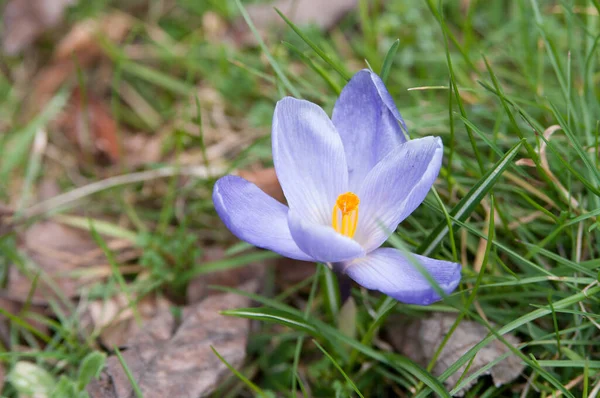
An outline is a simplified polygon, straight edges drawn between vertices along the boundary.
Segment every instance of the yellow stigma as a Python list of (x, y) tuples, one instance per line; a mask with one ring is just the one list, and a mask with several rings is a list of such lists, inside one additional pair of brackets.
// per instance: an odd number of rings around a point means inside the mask
[[(360, 201), (357, 195), (351, 192), (347, 192), (339, 195), (333, 208), (332, 217), (332, 227), (339, 233), (350, 238), (352, 238), (355, 234), (358, 222), (358, 206)], [(341, 227), (339, 220), (341, 212)]]

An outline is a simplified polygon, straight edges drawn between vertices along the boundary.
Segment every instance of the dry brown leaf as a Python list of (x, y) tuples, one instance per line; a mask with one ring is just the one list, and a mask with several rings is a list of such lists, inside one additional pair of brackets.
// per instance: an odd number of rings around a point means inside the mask
[[(76, 76), (76, 68), (85, 68), (95, 63), (102, 58), (104, 52), (98, 41), (98, 37), (103, 37), (116, 43), (124, 39), (133, 23), (130, 17), (117, 11), (92, 21), (88, 20), (81, 21), (74, 25), (69, 33), (57, 44), (52, 62), (38, 73), (33, 86), (33, 90), (29, 97), (26, 114), (35, 114), (51, 99), (59, 88), (70, 78)], [(77, 59), (77, 66), (73, 60)]]
[[(269, 4), (262, 4), (250, 5), (246, 9), (255, 26), (260, 32), (264, 32), (273, 27), (284, 26), (285, 22), (276, 12), (274, 8), (278, 9), (295, 24), (301, 26), (312, 24), (317, 26), (323, 30), (327, 30), (331, 28), (347, 13), (355, 8), (358, 4), (358, 0), (330, 0), (326, 1), (318, 0), (279, 0)], [(243, 19), (239, 19), (234, 27), (235, 35), (240, 43), (249, 44), (256, 44), (256, 40)]]
[(76, 0), (11, 0), (6, 4), (3, 15), (3, 27), (4, 35), (2, 39), (3, 50), (6, 54), (13, 55), (17, 54), (28, 47), (42, 34), (49, 29), (56, 26), (62, 21), (64, 12), (69, 5), (73, 4)]
[[(99, 337), (102, 344), (110, 349), (124, 345), (132, 336), (140, 332), (143, 325), (135, 319), (133, 309), (131, 308), (129, 300), (125, 294), (121, 293), (108, 300), (96, 300), (89, 303), (81, 321), (82, 327), (87, 335), (99, 333)], [(147, 295), (136, 304), (137, 311), (144, 323), (148, 322), (160, 313), (168, 310), (172, 303), (162, 296)]]
[[(89, 233), (83, 230), (74, 228), (52, 221), (42, 221), (31, 226), (24, 234), (21, 249), (37, 266), (43, 273), (45, 277), (40, 277), (32, 300), (33, 304), (46, 305), (50, 299), (56, 298), (56, 293), (46, 282), (45, 276), (50, 277), (63, 296), (72, 297), (78, 295), (78, 290), (82, 285), (92, 283), (94, 278), (76, 278), (66, 273), (71, 271), (96, 266), (110, 267), (103, 252), (96, 244)], [(9, 270), (7, 287), (3, 294), (7, 297), (17, 302), (22, 302), (27, 298), (32, 286), (33, 275), (37, 270), (32, 270), (31, 274), (24, 273), (14, 265)], [(126, 250), (131, 244), (124, 245), (124, 241), (106, 240), (110, 249), (121, 250), (124, 256), (132, 256)], [(117, 253), (117, 260), (123, 260), (121, 253)]]
[[(221, 294), (211, 296), (199, 303), (184, 308), (181, 325), (177, 325), (177, 321), (169, 310), (163, 311), (144, 327), (142, 331), (130, 340), (123, 354), (124, 359), (145, 398), (180, 397), (198, 397), (208, 395), (222, 379), (230, 374), (230, 370), (212, 353), (211, 345), (234, 367), (239, 367), (244, 360), (250, 321), (246, 319), (223, 316), (220, 311), (233, 308), (249, 306), (250, 302), (248, 298), (234, 294)], [(133, 396), (133, 389), (118, 359), (113, 356), (108, 359), (106, 367), (99, 380), (95, 380), (87, 387), (91, 398), (123, 398)], [(255, 280), (244, 285), (243, 289), (253, 291), (257, 289), (259, 283)]]
[[(456, 319), (455, 314), (434, 313), (431, 317), (414, 320), (407, 323), (405, 318), (391, 319), (387, 328), (387, 334), (391, 343), (395, 349), (423, 366), (426, 366)], [(463, 320), (452, 335), (442, 351), (433, 369), (433, 374), (437, 376), (442, 373), (465, 353), (488, 335), (488, 330), (483, 326), (475, 322)], [(525, 366), (517, 356), (511, 354), (494, 366), (485, 374), (491, 374), (495, 386), (501, 386), (519, 377)], [(478, 352), (466, 375), (472, 374), (491, 362), (510, 351), (502, 342), (495, 340)], [(448, 388), (453, 388), (461, 377), (466, 367), (465, 365), (447, 379), (445, 383)], [(521, 342), (516, 337), (507, 333), (504, 337), (513, 347)], [(464, 391), (458, 395), (463, 396)]]
[[(62, 225), (52, 221), (43, 221), (35, 224), (26, 231), (23, 238), (23, 250), (43, 272), (53, 278), (65, 296), (74, 296), (77, 288), (77, 281), (71, 278), (58, 275), (62, 272), (72, 270), (79, 266), (78, 257), (98, 247), (90, 237), (85, 235), (82, 231)], [(32, 276), (23, 274), (16, 266), (10, 267), (7, 288), (10, 297), (26, 300), (31, 288)], [(35, 303), (46, 304), (49, 297), (55, 297), (54, 291), (44, 283), (41, 277), (32, 301)], [(95, 258), (91, 263), (97, 263), (99, 259)]]
[[(31, 88), (31, 94), (28, 96), (26, 105), (25, 116), (30, 117), (41, 111), (50, 99), (54, 96), (57, 91), (65, 82), (68, 78), (73, 76), (76, 71), (76, 67), (72, 60), (66, 60), (52, 63), (39, 71), (36, 75)], [(88, 62), (83, 61), (80, 65), (86, 66)]]
[(108, 106), (89, 91), (83, 95), (78, 87), (73, 90), (68, 108), (64, 113), (59, 123), (68, 138), (81, 150), (84, 155), (90, 155), (104, 157), (114, 163), (118, 161), (120, 157), (119, 145), (117, 134), (117, 125), (111, 114)]
[(129, 135), (123, 138), (123, 152), (127, 155), (123, 158), (123, 162), (128, 166), (133, 168), (153, 163), (157, 163), (161, 160), (162, 148), (162, 138), (159, 136), (151, 136), (147, 134), (139, 133), (133, 135)]
[(126, 14), (115, 11), (100, 18), (84, 20), (79, 22), (72, 27), (70, 31), (57, 45), (54, 52), (54, 60), (72, 60), (73, 54), (75, 54), (79, 57), (83, 56), (87, 59), (104, 54), (102, 48), (98, 41), (98, 37), (100, 36), (113, 42), (119, 42), (126, 36), (134, 22), (131, 17)]
[(285, 204), (286, 202), (282, 189), (278, 181), (276, 173), (274, 168), (266, 168), (268, 169), (246, 170), (239, 171), (239, 176), (253, 183), (270, 196)]

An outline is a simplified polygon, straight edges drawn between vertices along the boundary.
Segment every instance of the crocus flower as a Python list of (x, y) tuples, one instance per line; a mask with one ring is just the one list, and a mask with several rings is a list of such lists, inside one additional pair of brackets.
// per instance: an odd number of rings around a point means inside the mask
[(278, 102), (275, 108), (272, 129), (272, 147), (274, 166), (288, 205), (284, 205), (266, 194), (255, 185), (237, 176), (224, 176), (214, 186), (213, 199), (217, 212), (227, 227), (239, 238), (256, 246), (271, 250), (289, 258), (326, 263), (336, 271), (344, 273), (364, 287), (382, 292), (404, 303), (427, 305), (442, 298), (414, 262), (418, 262), (447, 295), (456, 288), (460, 279), (460, 264), (407, 253), (391, 248), (380, 247), (403, 220), (421, 204), (436, 179), (441, 166), (443, 147), (440, 137), (427, 137), (407, 141), (402, 131), (406, 126), (382, 80), (369, 70), (361, 70), (347, 83), (335, 105), (331, 120), (320, 107), (308, 101), (287, 97)]

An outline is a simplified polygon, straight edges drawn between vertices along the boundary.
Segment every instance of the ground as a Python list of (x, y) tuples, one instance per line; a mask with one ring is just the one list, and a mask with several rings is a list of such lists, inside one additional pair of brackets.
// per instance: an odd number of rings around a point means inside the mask
[[(599, 1), (537, 1), (335, 0), (323, 5), (314, 0), (298, 0), (295, 8), (277, 3), (289, 23), (264, 2), (212, 1), (118, 1), (10, 0), (4, 2), (0, 86), (0, 385), (1, 396), (184, 396), (415, 396), (464, 394), (470, 397), (597, 396), (600, 389), (599, 221), (600, 209)], [(242, 243), (229, 233), (214, 211), (211, 194), (215, 180), (226, 173), (240, 174), (283, 201), (272, 166), (270, 128), (275, 103), (287, 94), (319, 103), (329, 113), (347, 78), (364, 67), (380, 73), (406, 122), (410, 138), (438, 135), (444, 142), (443, 168), (425, 203), (402, 224), (387, 244), (463, 264), (463, 278), (458, 290), (440, 302), (426, 307), (402, 304), (353, 284), (350, 300), (340, 304), (337, 279), (327, 268), (285, 259)]]

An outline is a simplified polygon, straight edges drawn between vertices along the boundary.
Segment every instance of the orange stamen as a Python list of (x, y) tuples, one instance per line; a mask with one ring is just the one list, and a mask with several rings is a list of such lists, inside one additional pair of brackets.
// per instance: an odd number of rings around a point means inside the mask
[[(351, 192), (347, 192), (339, 195), (333, 208), (332, 217), (332, 227), (339, 233), (345, 236), (352, 238), (355, 234), (358, 222), (358, 206), (360, 201), (357, 195)], [(339, 222), (339, 214), (341, 211), (341, 228)]]

